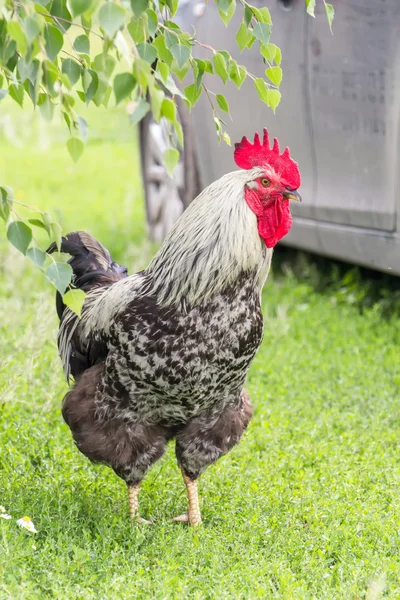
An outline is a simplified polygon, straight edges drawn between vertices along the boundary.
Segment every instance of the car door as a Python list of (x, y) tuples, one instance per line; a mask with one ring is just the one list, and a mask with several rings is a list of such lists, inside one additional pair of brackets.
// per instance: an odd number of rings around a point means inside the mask
[(314, 217), (325, 222), (393, 232), (396, 226), (396, 207), (398, 192), (399, 134), (400, 4), (399, 0), (336, 0), (334, 4), (336, 12), (333, 28), (334, 36), (329, 33), (322, 3), (316, 3), (316, 18), (306, 21), (308, 89), (312, 126), (311, 150), (315, 155), (317, 185)]
[[(286, 13), (277, 5), (273, 14), (274, 28), (271, 40), (282, 48), (284, 77), (281, 87), (282, 91), (282, 101), (275, 115), (259, 99), (252, 80), (249, 77), (239, 91), (230, 81), (225, 87), (216, 77), (205, 79), (205, 83), (215, 93), (222, 93), (228, 98), (232, 120), (226, 116), (227, 128), (233, 142), (240, 140), (243, 135), (252, 136), (257, 131), (261, 134), (264, 127), (268, 128), (270, 135), (278, 137), (283, 150), (286, 145), (290, 146), (292, 156), (298, 161), (303, 176), (301, 189), (304, 206), (312, 213), (315, 196), (315, 183), (312, 148), (309, 142), (309, 117), (305, 91), (304, 74), (304, 50), (306, 42), (304, 35), (304, 5), (300, 3), (293, 7), (292, 13)], [(235, 40), (235, 35), (242, 19), (242, 9), (239, 5), (227, 29), (219, 17), (216, 6), (210, 2), (202, 15), (200, 10), (194, 10), (192, 23), (197, 31), (197, 38), (203, 43), (211, 46), (216, 49), (225, 49), (241, 64), (258, 77), (265, 77), (266, 66), (260, 56), (257, 42), (251, 49), (240, 53)], [(202, 182), (205, 186), (225, 173), (237, 168), (233, 160), (233, 148), (218, 143), (209, 100), (204, 93), (192, 113), (196, 132), (198, 161)], [(201, 48), (196, 52), (198, 56), (212, 58), (209, 51)], [(258, 6), (266, 5), (260, 0), (252, 0), (252, 4)], [(185, 21), (190, 20), (187, 13)]]
[[(231, 83), (225, 87), (214, 78), (205, 81), (213, 91), (223, 93), (228, 97), (233, 121), (227, 120), (227, 128), (234, 142), (266, 126), (272, 134), (278, 136), (282, 146), (289, 145), (292, 155), (299, 163), (302, 179), (301, 191), (304, 202), (301, 206), (293, 206), (294, 216), (319, 221), (386, 231), (395, 230), (399, 156), (400, 4), (399, 0), (335, 0), (334, 36), (330, 33), (322, 2), (317, 4), (315, 20), (306, 14), (303, 0), (276, 0), (269, 4), (274, 24), (271, 40), (282, 49), (284, 78), (281, 85), (282, 99), (275, 116), (259, 99), (249, 79), (238, 92)], [(218, 15), (215, 5), (209, 4), (203, 14), (198, 10), (193, 19), (199, 40), (217, 49), (226, 49), (254, 75), (263, 76), (266, 69), (256, 45), (240, 54), (233, 36), (241, 21), (241, 6), (226, 29)], [(198, 140), (199, 168), (205, 185), (234, 167), (231, 149), (217, 143), (208, 99), (204, 94), (193, 113)], [(210, 57), (209, 51), (201, 49), (200, 55)], [(254, 5), (266, 5), (260, 0), (252, 0)]]

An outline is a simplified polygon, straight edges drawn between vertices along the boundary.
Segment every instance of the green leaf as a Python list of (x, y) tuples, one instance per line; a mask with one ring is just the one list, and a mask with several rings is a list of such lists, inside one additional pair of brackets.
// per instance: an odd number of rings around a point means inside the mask
[(72, 269), (70, 265), (65, 263), (55, 262), (50, 264), (45, 273), (47, 278), (62, 295), (63, 295), (67, 287), (70, 283), (73, 275)]
[(83, 34), (76, 38), (73, 45), (75, 50), (79, 53), (82, 54), (89, 54), (90, 52), (90, 41), (87, 35)]
[(53, 63), (49, 60), (47, 60), (42, 62), (43, 74), (43, 82), (42, 82), (47, 89), (51, 95), (57, 95), (54, 89), (54, 86), (60, 74), (58, 67)]
[(148, 18), (149, 36), (152, 37), (154, 36), (158, 29), (158, 17), (155, 11), (149, 8), (146, 12)]
[(276, 47), (275, 44), (269, 43), (266, 45), (261, 44), (260, 47), (260, 51), (262, 56), (269, 62), (273, 62), (276, 54), (277, 45)]
[(109, 78), (113, 72), (116, 65), (116, 61), (114, 57), (108, 54), (101, 53), (95, 57), (94, 62), (94, 69), (98, 72), (103, 72)]
[(225, 142), (227, 145), (231, 146), (231, 139), (228, 133), (223, 131), (222, 138)]
[(28, 45), (28, 41), (19, 21), (11, 21), (7, 23), (7, 28), (9, 36), (15, 41), (17, 45), (17, 50), (21, 53), (19, 54), (25, 55), (27, 51)]
[(12, 203), (12, 199), (9, 195), (9, 191), (5, 188), (4, 187), (0, 187), (0, 217), (6, 222), (7, 222), (10, 214), (10, 209), (9, 204)]
[(241, 51), (247, 46), (254, 36), (247, 26), (246, 26), (244, 22), (242, 22), (236, 35), (236, 41)]
[(68, 78), (72, 86), (76, 84), (79, 79), (81, 75), (81, 65), (76, 61), (70, 58), (65, 58), (67, 59), (63, 59), (62, 66), (62, 71)]
[(244, 13), (244, 22), (247, 27), (249, 26), (253, 17), (253, 13), (249, 5), (246, 4), (245, 6)]
[(138, 44), (144, 42), (149, 38), (148, 23), (148, 19), (147, 14), (143, 14), (141, 17), (133, 19), (127, 26), (128, 31), (132, 38), (135, 43)]
[(66, 0), (53, 0), (50, 10), (51, 14), (56, 17), (60, 17), (60, 21), (55, 21), (54, 23), (62, 33), (68, 30), (72, 25), (66, 21), (72, 21), (72, 16), (70, 12), (67, 7)]
[[(10, 39), (9, 43), (5, 43), (1, 50), (2, 60), (12, 71), (15, 66), (18, 56), (16, 52), (17, 50), (17, 45), (15, 41)], [(14, 66), (9, 66), (10, 60), (15, 62)]]
[[(64, 92), (61, 99), (62, 105), (62, 106), (65, 110), (65, 113), (71, 111), (72, 109), (75, 104), (75, 98), (69, 94), (65, 92)], [(70, 129), (70, 121), (66, 120), (68, 126)], [(84, 95), (82, 92), (83, 96), (83, 101), (85, 100)]]
[(130, 95), (136, 84), (136, 81), (134, 77), (131, 73), (121, 73), (115, 76), (113, 84), (114, 93), (116, 98), (116, 104), (117, 104)]
[(27, 39), (29, 44), (31, 44), (35, 38), (39, 35), (40, 31), (40, 26), (38, 22), (37, 17), (30, 17), (30, 16), (25, 19), (23, 23), (26, 36)]
[(90, 69), (85, 69), (83, 76), (83, 84), (85, 95), (85, 101), (87, 106), (94, 97), (98, 89), (99, 83), (99, 79), (98, 75), (94, 70)]
[(28, 220), (30, 224), (34, 225), (35, 226), (44, 230), (46, 230), (46, 228), (43, 222), (39, 219), (34, 219), (34, 218)]
[(150, 0), (131, 0), (131, 7), (134, 14), (137, 18), (141, 16), (143, 12), (145, 12), (148, 7), (149, 1)]
[(220, 119), (216, 116), (214, 116), (214, 120), (218, 137), (219, 141), (221, 140), (222, 128), (222, 123)]
[(70, 132), (71, 134), (71, 119), (68, 113), (63, 111), (62, 110), (63, 117), (65, 121)]
[(29, 258), (41, 269), (43, 269), (44, 263), (45, 263), (46, 255), (45, 253), (36, 247), (32, 247), (27, 250), (26, 255)]
[(142, 98), (141, 98), (139, 103), (136, 103), (136, 104), (132, 113), (130, 114), (129, 119), (130, 123), (133, 125), (141, 121), (144, 116), (149, 112), (150, 108), (150, 104), (147, 102)]
[(271, 26), (267, 23), (257, 23), (253, 28), (253, 33), (257, 40), (259, 40), (262, 44), (267, 45), (269, 42), (270, 37), (271, 33)]
[(70, 155), (74, 162), (76, 163), (79, 159), (83, 153), (84, 149), (84, 143), (80, 139), (75, 137), (71, 137), (67, 142), (67, 148)]
[(70, 11), (74, 17), (81, 15), (86, 12), (91, 8), (92, 0), (69, 0)]
[(171, 95), (176, 96), (178, 96), (184, 99), (184, 94), (181, 89), (178, 88), (174, 80), (171, 76), (169, 76), (165, 85), (165, 88), (169, 91)]
[(180, 155), (179, 150), (172, 148), (168, 148), (164, 153), (163, 158), (166, 170), (169, 176), (172, 177), (175, 169), (179, 161)]
[(228, 79), (228, 73), (225, 59), (224, 55), (220, 52), (216, 52), (213, 57), (213, 61), (215, 72), (222, 79), (225, 84)]
[(35, 11), (39, 13), (44, 13), (42, 14), (48, 15), (50, 14), (46, 7), (50, 2), (47, 0), (36, 0), (36, 1), (34, 4)]
[(157, 51), (155, 47), (150, 44), (146, 42), (138, 44), (137, 45), (137, 49), (139, 54), (141, 58), (150, 64), (152, 64), (156, 58), (157, 56)]
[(184, 92), (187, 100), (188, 100), (190, 107), (196, 106), (195, 105), (199, 98), (201, 94), (202, 88), (197, 86), (195, 85), (197, 84), (192, 84), (186, 87), (185, 86)]
[(36, 104), (39, 92), (41, 82), (42, 74), (42, 65), (39, 60), (35, 59), (32, 62), (30, 71), (28, 75), (29, 82), (28, 87), (28, 92), (32, 100), (34, 105)]
[(45, 94), (40, 94), (39, 97), (38, 104), (41, 114), (46, 121), (50, 122), (52, 119), (54, 112), (54, 105), (51, 101), (51, 99), (49, 95)]
[(196, 64), (198, 65), (199, 71), (208, 73), (213, 74), (213, 67), (211, 61), (207, 59), (194, 59)]
[(80, 133), (84, 142), (85, 144), (87, 140), (88, 129), (88, 125), (86, 120), (82, 117), (78, 115), (78, 124)]
[(18, 71), (21, 83), (23, 83), (29, 78), (32, 68), (32, 64), (31, 62), (27, 62), (24, 58), (21, 57), (18, 62)]
[(22, 107), (23, 105), (24, 96), (25, 90), (23, 86), (21, 85), (15, 85), (13, 84), (9, 86), (9, 93), (10, 97), (14, 100)]
[(175, 121), (173, 124), (178, 140), (181, 149), (182, 148), (183, 150), (184, 145), (183, 130), (182, 125), (178, 122), (180, 121)]
[(282, 56), (280, 48), (277, 46), (276, 45), (276, 50), (275, 57), (274, 59), (276, 64), (280, 65), (281, 64)]
[(150, 64), (140, 58), (134, 61), (133, 68), (133, 74), (136, 79), (141, 90), (143, 95), (146, 95), (148, 87), (153, 88), (155, 84), (154, 76), (151, 70)]
[(239, 65), (234, 61), (232, 61), (229, 74), (230, 78), (235, 84), (238, 90), (239, 89), (240, 89), (247, 76), (247, 72), (245, 68)]
[(58, 251), (61, 252), (61, 250), (62, 228), (60, 224), (56, 222), (52, 222), (51, 226), (51, 230), (55, 240), (57, 247)]
[(190, 64), (189, 61), (185, 63), (183, 67), (181, 69), (175, 60), (172, 63), (171, 69), (174, 74), (178, 77), (180, 81), (183, 81), (186, 75), (190, 68)]
[(309, 15), (313, 17), (315, 17), (315, 8), (316, 0), (306, 0), (306, 10)]
[(168, 65), (168, 67), (171, 67), (174, 58), (171, 52), (166, 46), (164, 35), (159, 35), (153, 40), (152, 45), (156, 47), (158, 51), (158, 55), (160, 59)]
[(29, 226), (21, 221), (14, 221), (7, 227), (7, 237), (10, 242), (21, 252), (25, 255), (30, 243), (32, 239), (32, 232)]
[(236, 8), (236, 0), (233, 1), (232, 1), (227, 11), (228, 12), (225, 12), (221, 10), (219, 10), (219, 14), (221, 18), (225, 25), (226, 27), (232, 18), (235, 12)]
[(181, 44), (182, 43), (178, 43), (168, 48), (174, 57), (178, 64), (179, 68), (183, 68), (186, 63), (189, 59), (191, 54), (191, 49), (185, 45)]
[(165, 44), (168, 49), (175, 45), (179, 43), (178, 33), (175, 31), (170, 31), (167, 29), (165, 29), (164, 34)]
[(165, 96), (163, 91), (160, 90), (156, 88), (154, 88), (151, 92), (151, 107), (153, 115), (157, 122), (158, 121), (159, 121), (161, 117), (161, 107)]
[(225, 97), (221, 94), (217, 94), (216, 96), (216, 100), (218, 104), (218, 105), (224, 112), (229, 113), (229, 106), (227, 101)]
[(157, 65), (157, 71), (160, 73), (163, 83), (167, 83), (168, 77), (170, 73), (169, 67), (165, 63), (160, 60), (158, 60)]
[(270, 67), (266, 69), (265, 73), (272, 83), (273, 83), (278, 87), (279, 87), (282, 80), (282, 69), (277, 66), (273, 66), (275, 67)]
[(254, 85), (260, 99), (267, 104), (268, 104), (268, 89), (265, 82), (262, 78), (258, 78), (254, 80)]
[(332, 23), (334, 18), (335, 10), (334, 12), (334, 7), (330, 4), (326, 3), (325, 0), (324, 1), (325, 9), (329, 25), (331, 33), (333, 33), (332, 30)]
[(45, 48), (48, 58), (53, 62), (62, 48), (63, 44), (63, 35), (56, 26), (50, 25), (46, 25), (44, 33), (45, 44)]
[(5, 97), (7, 96), (8, 92), (8, 90), (0, 89), (0, 101)]
[(266, 23), (270, 25), (272, 25), (272, 21), (270, 13), (268, 8), (264, 7), (260, 8), (257, 8), (251, 5), (251, 9), (254, 15), (259, 23)]
[(227, 15), (233, 3), (236, 3), (235, 0), (216, 0), (216, 3), (219, 11), (220, 11), (226, 15)]
[(278, 90), (277, 90), (272, 89), (268, 90), (268, 104), (272, 109), (275, 113), (275, 111), (280, 102), (281, 98), (281, 92)]
[(46, 230), (50, 238), (51, 232), (51, 225), (53, 221), (52, 216), (48, 213), (43, 213), (42, 216), (43, 222)]
[(179, 0), (166, 0), (166, 3), (170, 11), (171, 18), (172, 17), (173, 17), (177, 11), (179, 3)]
[(169, 98), (165, 98), (162, 103), (161, 108), (161, 116), (162, 116), (168, 119), (169, 121), (174, 122), (176, 119), (176, 106), (174, 102), (170, 99)]
[(81, 317), (82, 308), (85, 301), (86, 295), (83, 290), (79, 289), (72, 288), (65, 293), (63, 297), (63, 302), (69, 309), (80, 317)]
[(115, 34), (120, 28), (123, 24), (126, 16), (126, 11), (120, 6), (111, 2), (107, 2), (100, 8), (99, 15), (99, 21), (100, 25), (105, 33), (111, 38), (113, 38)]

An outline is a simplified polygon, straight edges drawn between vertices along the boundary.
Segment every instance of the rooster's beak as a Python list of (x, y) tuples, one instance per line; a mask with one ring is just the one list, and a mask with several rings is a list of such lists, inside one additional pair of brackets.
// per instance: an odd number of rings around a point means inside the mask
[(297, 191), (298, 190), (287, 190), (283, 192), (283, 196), (287, 199), (295, 200), (301, 202), (302, 202), (302, 199), (300, 195)]

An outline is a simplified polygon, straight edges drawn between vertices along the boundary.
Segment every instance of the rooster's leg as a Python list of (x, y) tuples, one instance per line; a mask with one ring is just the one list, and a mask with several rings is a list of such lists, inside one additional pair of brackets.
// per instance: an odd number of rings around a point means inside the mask
[(128, 494), (129, 510), (130, 518), (137, 521), (142, 523), (151, 524), (151, 522), (138, 516), (138, 511), (139, 505), (138, 496), (140, 488), (140, 483), (136, 485), (128, 485)]
[(182, 472), (184, 481), (186, 486), (188, 498), (188, 512), (174, 518), (175, 521), (182, 522), (187, 522), (194, 527), (197, 527), (201, 522), (201, 516), (199, 504), (198, 492), (197, 485), (197, 481), (191, 479)]

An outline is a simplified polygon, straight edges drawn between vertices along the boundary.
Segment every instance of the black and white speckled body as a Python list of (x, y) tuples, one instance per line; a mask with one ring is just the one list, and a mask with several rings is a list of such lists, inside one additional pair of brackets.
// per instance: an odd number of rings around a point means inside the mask
[(228, 404), (237, 405), (249, 366), (261, 342), (263, 326), (258, 293), (251, 275), (243, 274), (235, 283), (212, 299), (187, 311), (174, 308), (159, 308), (155, 297), (144, 297), (127, 305), (125, 310), (112, 322), (107, 343), (108, 351), (102, 380), (96, 395), (97, 413), (108, 417), (122, 414), (127, 421), (172, 426), (185, 424), (192, 418), (205, 413), (217, 415)]
[[(80, 321), (66, 309), (63, 314), (59, 337), (59, 346), (67, 376), (72, 373), (77, 383), (64, 399), (63, 413), (79, 449), (92, 460), (107, 463), (130, 485), (140, 482), (150, 465), (161, 456), (168, 440), (175, 437), (178, 463), (190, 478), (195, 479), (213, 462), (238, 442), (251, 417), (251, 405), (243, 387), (250, 364), (262, 340), (263, 322), (260, 306), (260, 294), (269, 270), (272, 252), (257, 235), (257, 219), (244, 202), (243, 191), (246, 182), (259, 174), (260, 169), (228, 175), (209, 187), (185, 212), (147, 269), (129, 278), (116, 273), (117, 266), (106, 257), (85, 271), (81, 268), (86, 259), (79, 252), (79, 272), (89, 291)], [(223, 201), (216, 201), (223, 190)]]

